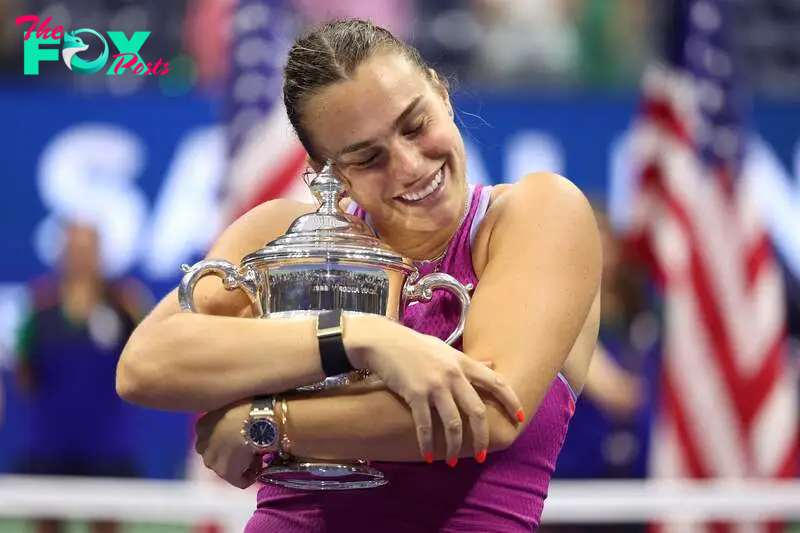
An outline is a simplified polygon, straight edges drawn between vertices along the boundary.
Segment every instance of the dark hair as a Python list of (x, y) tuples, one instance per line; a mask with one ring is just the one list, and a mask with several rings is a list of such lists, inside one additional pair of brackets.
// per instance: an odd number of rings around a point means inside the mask
[(299, 38), (290, 49), (284, 72), (283, 98), (287, 113), (299, 139), (310, 156), (320, 162), (313, 150), (309, 135), (304, 127), (301, 112), (302, 105), (315, 93), (332, 84), (348, 80), (359, 65), (379, 52), (393, 51), (400, 53), (423, 72), (426, 77), (432, 78), (430, 71), (417, 49), (397, 38), (389, 31), (369, 21), (360, 19), (346, 19), (327, 23), (312, 29)]

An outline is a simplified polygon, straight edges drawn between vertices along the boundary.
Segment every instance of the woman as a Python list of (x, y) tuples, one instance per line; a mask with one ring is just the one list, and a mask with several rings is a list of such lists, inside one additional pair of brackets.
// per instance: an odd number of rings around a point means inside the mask
[[(377, 461), (392, 483), (379, 489), (309, 494), (266, 485), (259, 492), (259, 505), (247, 531), (505, 531), (530, 531), (538, 525), (547, 486), (574, 404), (573, 390), (581, 387), (596, 340), (599, 313), (600, 243), (591, 205), (575, 186), (557, 175), (528, 175), (512, 186), (467, 187), (464, 145), (454, 121), (447, 88), (438, 75), (424, 64), (417, 51), (368, 21), (348, 20), (321, 26), (294, 43), (285, 70), (284, 98), (288, 114), (316, 169), (331, 158), (351, 200), (345, 207), (367, 218), (385, 243), (417, 261), (421, 274), (443, 271), (475, 286), (462, 344), (456, 350), (442, 341), (457, 317), (447, 296), (437, 294), (432, 302), (409, 307), (403, 325), (375, 316), (345, 317), (343, 343), (349, 364), (377, 373), (386, 388), (363, 388), (288, 401), (288, 419), (279, 432), (289, 438), (293, 455), (337, 459), (359, 457)], [(243, 320), (250, 305), (244, 296), (224, 290), (217, 279), (197, 284), (196, 301), (207, 315), (180, 313), (174, 292), (136, 330), (119, 365), (117, 389), (129, 401), (161, 409), (212, 411), (199, 423), (197, 447), (208, 466), (235, 485), (250, 486), (261, 456), (244, 445), (240, 433), (255, 396), (275, 394), (321, 380), (329, 360), (314, 335), (314, 320)], [(209, 257), (237, 260), (285, 231), (291, 220), (315, 207), (282, 200), (260, 205), (234, 223), (211, 249)]]

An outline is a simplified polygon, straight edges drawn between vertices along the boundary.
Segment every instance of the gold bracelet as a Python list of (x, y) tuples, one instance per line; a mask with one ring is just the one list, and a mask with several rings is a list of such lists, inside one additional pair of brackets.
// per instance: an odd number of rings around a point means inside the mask
[(288, 422), (288, 403), (285, 397), (280, 397), (280, 420), (281, 418), (280, 429), (281, 433), (279, 442), (278, 455), (281, 460), (289, 460), (291, 457), (290, 448), (291, 450), (291, 442), (288, 436), (288, 432), (287, 428)]

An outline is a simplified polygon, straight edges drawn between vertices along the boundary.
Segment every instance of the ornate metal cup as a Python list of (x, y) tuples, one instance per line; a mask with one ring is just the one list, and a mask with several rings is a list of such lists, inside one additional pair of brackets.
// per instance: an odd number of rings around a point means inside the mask
[[(460, 321), (445, 342), (452, 344), (462, 335), (470, 300), (468, 289), (447, 273), (435, 273), (419, 278), (419, 273), (411, 260), (402, 256), (380, 241), (370, 227), (358, 217), (346, 213), (338, 207), (343, 190), (329, 163), (308, 185), (320, 205), (317, 211), (296, 218), (285, 234), (245, 257), (238, 266), (227, 261), (210, 259), (182, 268), (185, 273), (179, 285), (179, 299), (182, 310), (196, 312), (193, 297), (195, 285), (203, 276), (212, 275), (220, 277), (226, 290), (244, 290), (253, 305), (254, 316), (271, 320), (290, 317), (313, 316), (327, 310), (342, 309), (344, 314), (376, 314), (398, 322), (409, 302), (430, 300), (433, 290), (446, 290), (456, 295), (461, 304)], [(316, 460), (312, 458), (292, 458), (287, 460), (276, 459), (260, 474), (260, 480), (286, 487), (308, 490), (336, 490), (378, 487), (388, 482), (380, 471), (370, 466), (368, 461), (338, 462)], [(315, 392), (343, 386), (363, 379), (369, 374), (367, 369), (332, 377), (297, 389), (301, 392)]]

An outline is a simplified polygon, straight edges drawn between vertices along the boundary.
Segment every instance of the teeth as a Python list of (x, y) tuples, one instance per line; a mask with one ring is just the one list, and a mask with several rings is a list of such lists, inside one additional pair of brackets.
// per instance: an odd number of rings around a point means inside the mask
[(443, 180), (443, 171), (441, 168), (436, 174), (434, 178), (427, 187), (418, 192), (401, 195), (402, 198), (408, 201), (417, 201), (425, 198), (438, 189)]

